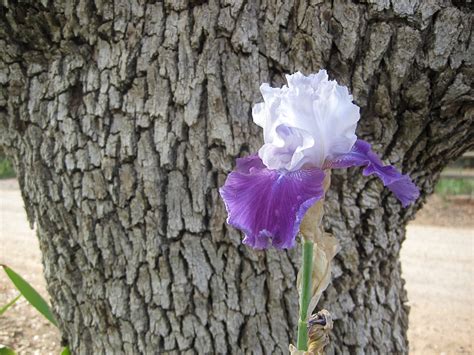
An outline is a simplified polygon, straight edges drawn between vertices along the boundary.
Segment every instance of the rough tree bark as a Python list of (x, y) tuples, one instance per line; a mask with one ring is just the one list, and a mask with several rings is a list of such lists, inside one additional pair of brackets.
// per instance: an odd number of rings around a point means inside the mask
[[(4, 1), (0, 9), (0, 143), (14, 160), (30, 223), (37, 225), (48, 287), (64, 338), (75, 352), (83, 354), (118, 353), (286, 353), (289, 342), (295, 339), (297, 304), (295, 278), (299, 260), (299, 250), (256, 252), (240, 245), (241, 234), (225, 225), (225, 211), (217, 193), (236, 158), (253, 152), (261, 145), (261, 131), (251, 120), (251, 105), (261, 100), (258, 88), (260, 82), (284, 83), (283, 74), (300, 70), (307, 73), (326, 67), (333, 78), (350, 87), (363, 112), (358, 134), (373, 143), (377, 151), (415, 179), (424, 196), (430, 194), (443, 166), (473, 145), (472, 64), (472, 8), (460, 1), (379, 0), (365, 1), (170, 1), (119, 0), (29, 1)], [(408, 313), (399, 257), (405, 224), (422, 205), (424, 198), (405, 211), (376, 179), (361, 177), (357, 169), (334, 173), (327, 205), (326, 228), (339, 239), (343, 247), (336, 261), (333, 284), (326, 293), (323, 304), (337, 318), (330, 353), (406, 353)]]

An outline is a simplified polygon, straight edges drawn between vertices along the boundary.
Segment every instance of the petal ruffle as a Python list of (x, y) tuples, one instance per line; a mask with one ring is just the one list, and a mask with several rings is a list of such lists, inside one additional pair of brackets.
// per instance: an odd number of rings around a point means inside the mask
[(316, 74), (305, 76), (299, 72), (286, 76), (289, 85), (278, 88), (273, 88), (264, 83), (260, 88), (264, 102), (254, 106), (252, 113), (255, 123), (263, 128), (265, 145), (259, 150), (259, 155), (267, 167), (271, 169), (284, 169), (290, 171), (296, 171), (305, 166), (322, 167), (325, 161), (349, 152), (357, 138), (355, 134), (357, 123), (360, 117), (359, 107), (352, 102), (353, 98), (346, 87), (338, 85), (336, 81), (330, 80), (325, 70), (321, 70)]
[(254, 155), (246, 158), (238, 159), (236, 170), (229, 174), (225, 183), (220, 192), (225, 204), (228, 214), (227, 223), (243, 231), (246, 236), (242, 242), (257, 249), (267, 248), (271, 245), (277, 248), (290, 248), (294, 246), (299, 227), (305, 213), (315, 202), (323, 197), (324, 193), (323, 184), (324, 172), (318, 168), (301, 170), (292, 172), (272, 170), (267, 169), (258, 156)]
[(381, 179), (386, 187), (391, 190), (394, 194), (401, 202), (404, 208), (414, 201), (419, 197), (419, 190), (408, 175), (401, 174), (394, 166), (390, 165), (384, 166), (378, 156), (373, 152), (369, 143), (363, 140), (358, 139), (349, 153), (340, 156), (327, 163), (324, 167), (331, 168), (346, 168), (356, 166), (366, 166), (362, 173), (366, 176), (374, 174)]

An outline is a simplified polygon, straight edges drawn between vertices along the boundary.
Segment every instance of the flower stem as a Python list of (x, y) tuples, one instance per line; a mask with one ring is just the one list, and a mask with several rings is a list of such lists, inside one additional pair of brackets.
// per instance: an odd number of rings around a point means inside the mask
[(313, 241), (303, 238), (302, 272), (300, 302), (300, 306), (297, 341), (297, 349), (305, 351), (307, 350), (308, 334), (308, 328), (307, 330), (308, 323), (307, 312), (311, 297), (313, 252)]

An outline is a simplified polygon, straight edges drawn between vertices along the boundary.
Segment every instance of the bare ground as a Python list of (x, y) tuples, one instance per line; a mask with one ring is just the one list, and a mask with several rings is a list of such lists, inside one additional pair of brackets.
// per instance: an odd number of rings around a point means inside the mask
[(404, 243), (401, 255), (402, 270), (406, 281), (406, 285), (410, 308), (408, 337), (409, 337), (411, 353), (416, 354), (473, 354), (474, 278), (473, 243), (474, 237), (472, 229), (468, 229), (426, 226), (420, 225), (409, 225), (407, 239)]
[[(12, 268), (36, 288), (40, 294), (48, 300), (45, 284), (42, 272), (41, 256), (38, 242), (34, 231), (31, 230), (27, 221), (21, 197), (16, 180), (0, 180), (0, 264), (6, 264)], [(11, 347), (20, 354), (60, 354), (60, 338), (58, 330), (53, 326), (22, 298), (0, 318), (0, 343)], [(0, 306), (5, 304), (19, 294), (1, 269), (0, 272)]]
[[(438, 196), (432, 196), (414, 221), (407, 228), (407, 239), (404, 243), (401, 254), (402, 266), (411, 309), (408, 335), (412, 354), (473, 354), (474, 280), (474, 201), (470, 199), (443, 199)], [(42, 295), (47, 296), (42, 272), (41, 257), (36, 236), (27, 223), (19, 190), (15, 180), (0, 180), (0, 262), (10, 266), (24, 276)], [(22, 299), (0, 318), (0, 343), (10, 346), (22, 354), (58, 354), (60, 350), (60, 337), (58, 331)], [(5, 304), (18, 294), (4, 274), (0, 272), (0, 305)]]

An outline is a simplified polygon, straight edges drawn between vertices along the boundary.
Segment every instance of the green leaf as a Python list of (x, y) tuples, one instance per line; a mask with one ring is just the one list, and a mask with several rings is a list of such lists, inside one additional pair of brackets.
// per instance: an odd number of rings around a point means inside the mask
[(12, 306), (16, 303), (21, 296), (21, 294), (20, 294), (11, 301), (4, 306), (0, 308), (0, 316)]
[(10, 348), (4, 345), (0, 344), (0, 355), (16, 355), (16, 353)]
[(47, 319), (54, 325), (57, 327), (57, 322), (48, 304), (30, 284), (26, 281), (19, 275), (6, 265), (1, 265), (9, 278), (29, 303), (34, 307)]
[(61, 353), (61, 355), (70, 355), (71, 353), (68, 346), (67, 346), (65, 347), (64, 347)]

